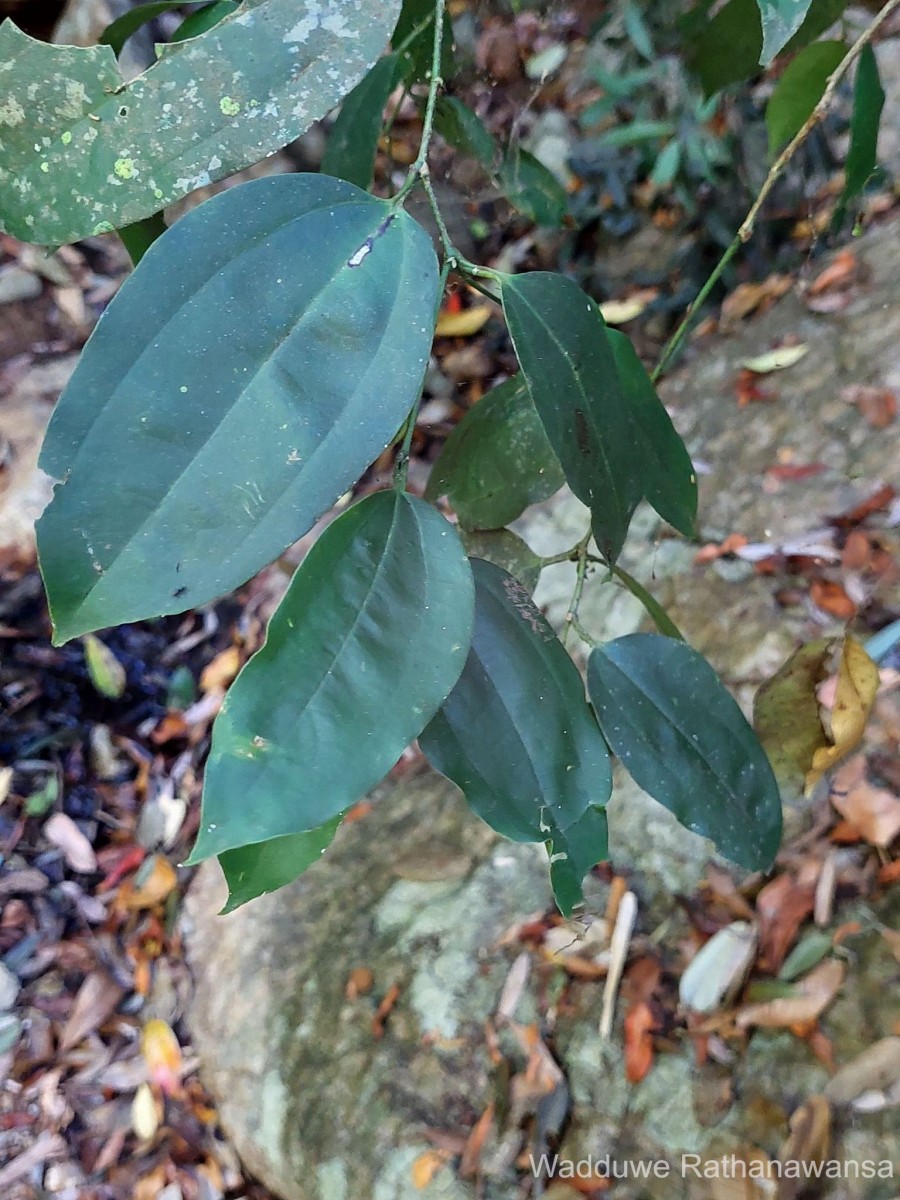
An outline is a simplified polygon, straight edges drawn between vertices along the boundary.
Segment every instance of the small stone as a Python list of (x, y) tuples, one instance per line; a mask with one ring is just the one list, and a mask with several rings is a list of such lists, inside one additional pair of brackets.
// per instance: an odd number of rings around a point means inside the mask
[(31, 272), (14, 265), (0, 271), (0, 304), (4, 304), (34, 299), (41, 294), (43, 284), (39, 277)]
[(17, 976), (4, 964), (0, 963), (0, 1012), (7, 1012), (12, 1009), (21, 989), (21, 984)]

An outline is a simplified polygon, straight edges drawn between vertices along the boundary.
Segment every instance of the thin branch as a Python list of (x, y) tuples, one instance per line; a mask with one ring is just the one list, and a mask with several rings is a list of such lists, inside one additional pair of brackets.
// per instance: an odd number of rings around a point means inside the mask
[(576, 576), (576, 581), (572, 597), (565, 616), (565, 627), (563, 631), (562, 643), (566, 646), (570, 631), (573, 627), (580, 638), (588, 644), (592, 646), (596, 645), (595, 641), (585, 632), (578, 619), (578, 612), (585, 584), (589, 561), (588, 547), (593, 533), (589, 530), (569, 554), (577, 561)]
[(405, 181), (393, 202), (398, 205), (423, 177), (427, 175), (427, 160), (433, 128), (437, 96), (442, 83), (440, 72), (446, 0), (435, 0), (434, 17), (435, 24), (433, 41), (431, 70), (419, 150), (415, 160), (410, 167)]
[(677, 355), (698, 311), (734, 256), (752, 237), (758, 217), (773, 188), (797, 152), (826, 114), (840, 84), (856, 60), (878, 31), (900, 6), (900, 0), (888, 0), (887, 4), (857, 39), (828, 78), (823, 94), (810, 115), (797, 133), (780, 153), (770, 169), (757, 196), (733, 239), (687, 312), (684, 318), (664, 348), (657, 366), (651, 375), (655, 383)]

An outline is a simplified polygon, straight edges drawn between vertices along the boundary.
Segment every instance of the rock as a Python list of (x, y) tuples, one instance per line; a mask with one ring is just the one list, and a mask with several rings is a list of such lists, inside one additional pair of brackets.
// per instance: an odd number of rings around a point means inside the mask
[[(448, 783), (425, 772), (379, 790), (372, 812), (341, 830), (328, 854), (295, 884), (219, 919), (224, 886), (215, 863), (200, 869), (186, 904), (184, 937), (197, 988), (187, 1019), (224, 1127), (250, 1168), (285, 1200), (475, 1200), (509, 1200), (522, 1194), (521, 1133), (502, 1119), (483, 1147), (478, 1186), (435, 1155), (435, 1136), (464, 1139), (493, 1100), (502, 1114), (511, 1090), (485, 1032), (514, 961), (525, 947), (508, 932), (551, 905), (543, 849), (499, 840), (473, 817)], [(896, 474), (900, 423), (875, 431), (840, 393), (849, 384), (900, 385), (900, 315), (895, 282), (900, 270), (898, 224), (874, 230), (854, 244), (863, 269), (849, 306), (837, 317), (811, 314), (794, 294), (732, 337), (701, 344), (663, 393), (701, 468), (701, 528), (710, 541), (733, 532), (764, 542), (807, 534)], [(572, 1109), (559, 1152), (564, 1159), (670, 1163), (669, 1177), (616, 1181), (616, 1197), (719, 1200), (723, 1188), (680, 1170), (682, 1154), (713, 1158), (749, 1145), (774, 1157), (788, 1136), (791, 1114), (825, 1088), (829, 1074), (804, 1041), (786, 1032), (757, 1030), (729, 1065), (697, 1064), (691, 1038), (671, 1047), (636, 1086), (626, 1080), (620, 1012), (610, 1041), (597, 1037), (602, 983), (577, 981), (557, 1006), (561, 977), (535, 953), (514, 1014), (522, 1026), (539, 1021), (566, 1082), (552, 1092), (558, 1111), (541, 1110), (541, 1122), (558, 1122), (569, 1089)], [(771, 580), (752, 572), (694, 565), (696, 548), (666, 536), (652, 512), (639, 512), (622, 564), (656, 593), (694, 645), (708, 655), (744, 705), (800, 640), (841, 627), (808, 607), (779, 608)], [(638, 935), (650, 936), (673, 971), (688, 927), (676, 896), (693, 892), (704, 870), (709, 849), (623, 777), (610, 810), (612, 862), (639, 897)], [(855, 939), (845, 984), (821, 1021), (839, 1067), (852, 1061), (872, 1042), (896, 1034), (886, 1000), (898, 967), (877, 925), (894, 926), (900, 914), (897, 899), (838, 912), (870, 932)], [(888, 1110), (865, 1113), (838, 1107), (831, 1157), (878, 1162), (900, 1156), (896, 1127)], [(767, 350), (790, 333), (811, 346), (803, 362), (765, 380), (777, 398), (740, 409), (732, 387), (739, 359)], [(519, 522), (516, 529), (539, 554), (555, 553), (574, 543), (588, 526), (584, 508), (563, 493)], [(642, 608), (625, 589), (598, 581), (586, 591), (581, 620), (598, 637), (610, 638), (647, 626)], [(536, 597), (556, 623), (562, 621), (572, 592), (572, 567), (568, 563), (545, 571)], [(844, 1178), (826, 1194), (846, 1200), (876, 1200), (897, 1190), (884, 1182)], [(797, 463), (823, 462), (824, 472), (771, 488), (769, 470), (787, 450)], [(510, 1028), (496, 1024), (503, 1058), (521, 1071), (525, 1058)], [(361, 967), (373, 973), (372, 992), (347, 1000), (347, 978)], [(603, 914), (607, 887), (593, 880), (586, 913)], [(896, 581), (878, 599), (897, 608)], [(377, 1005), (387, 997), (387, 1016), (376, 1022)]]
[(0, 962), (0, 1013), (6, 1013), (12, 1009), (21, 989), (21, 985), (17, 976), (8, 968)]

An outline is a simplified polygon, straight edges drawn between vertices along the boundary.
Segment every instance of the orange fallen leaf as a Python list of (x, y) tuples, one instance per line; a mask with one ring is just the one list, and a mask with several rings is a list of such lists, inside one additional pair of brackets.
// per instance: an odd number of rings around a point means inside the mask
[(804, 921), (812, 914), (814, 905), (814, 888), (811, 884), (799, 883), (791, 874), (782, 874), (764, 886), (757, 897), (756, 907), (759, 924), (759, 961), (761, 969), (775, 975), (780, 969)]
[(392, 984), (379, 1004), (372, 1021), (372, 1035), (379, 1040), (384, 1034), (386, 1021), (397, 1002), (401, 993), (400, 987), (396, 984)]
[(237, 646), (233, 645), (222, 651), (203, 669), (200, 679), (200, 688), (203, 693), (215, 690), (223, 690), (227, 688), (236, 676), (240, 667), (240, 651)]
[(831, 783), (831, 803), (844, 819), (857, 829), (864, 840), (881, 849), (886, 849), (900, 833), (900, 799), (890, 791), (875, 786), (868, 781), (864, 754), (858, 754), (846, 762), (836, 773)]
[(875, 428), (882, 429), (888, 427), (895, 419), (898, 409), (898, 402), (896, 394), (887, 389), (864, 385), (853, 385), (844, 389), (841, 394), (843, 399), (857, 406), (868, 424)]
[(848, 634), (844, 640), (831, 716), (831, 731), (832, 745), (818, 748), (814, 753), (812, 766), (806, 777), (806, 789), (808, 795), (824, 773), (855, 749), (861, 740), (879, 685), (879, 670), (859, 641)]
[(764, 310), (791, 289), (793, 281), (789, 276), (775, 274), (760, 282), (740, 284), (725, 300), (722, 306), (721, 323), (724, 328), (735, 323), (760, 308)]
[(170, 1026), (163, 1020), (155, 1018), (147, 1022), (142, 1031), (141, 1038), (141, 1051), (147, 1066), (150, 1082), (161, 1090), (164, 1095), (173, 1096), (181, 1094), (181, 1074), (183, 1065), (182, 1052), (177, 1038)]
[(495, 1109), (494, 1103), (490, 1102), (474, 1126), (466, 1141), (462, 1154), (459, 1169), (459, 1176), (464, 1179), (476, 1177), (480, 1170), (482, 1154), (485, 1144), (493, 1126)]
[(838, 527), (849, 528), (857, 525), (873, 514), (887, 507), (893, 501), (897, 494), (895, 488), (889, 484), (883, 484), (867, 497), (842, 514), (829, 518), (829, 523)]
[(780, 481), (800, 481), (819, 474), (826, 469), (824, 463), (816, 462), (807, 464), (777, 464), (767, 469), (766, 475)]
[(352, 1001), (363, 995), (367, 994), (372, 988), (374, 984), (374, 977), (372, 971), (366, 967), (355, 967), (350, 973), (345, 988), (345, 995), (348, 1000)]
[(734, 553), (748, 544), (748, 540), (743, 534), (731, 533), (719, 544), (709, 543), (703, 546), (696, 554), (693, 561), (698, 565), (703, 565), (726, 555)]
[(735, 393), (739, 407), (745, 407), (751, 403), (771, 402), (777, 399), (777, 394), (760, 386), (759, 382), (760, 376), (755, 372), (746, 368), (739, 371), (735, 381)]
[(753, 1026), (776, 1028), (788, 1028), (816, 1021), (834, 999), (841, 986), (844, 976), (844, 965), (836, 959), (830, 957), (799, 981), (792, 995), (748, 1005), (737, 1012), (736, 1025), (743, 1029)]
[(443, 310), (439, 316), (435, 330), (435, 336), (442, 337), (465, 337), (472, 336), (480, 331), (493, 314), (493, 306), (482, 304), (458, 311), (451, 311)]
[(131, 911), (136, 911), (152, 908), (163, 902), (176, 887), (178, 882), (176, 870), (165, 856), (157, 854), (145, 860), (134, 879), (124, 884), (117, 898), (117, 903)]
[(656, 1027), (656, 1023), (649, 1005), (646, 1001), (640, 1001), (631, 1007), (624, 1019), (624, 1048), (626, 1077), (630, 1083), (636, 1084), (643, 1080), (650, 1071), (653, 1061), (653, 1044), (651, 1034)]
[(858, 260), (855, 254), (849, 250), (842, 250), (835, 257), (829, 265), (813, 280), (808, 289), (808, 296), (818, 296), (825, 292), (848, 286), (854, 282), (857, 274), (858, 266)]
[(900, 882), (900, 858), (881, 867), (878, 874), (878, 881), (881, 886), (888, 886)]
[(842, 621), (849, 621), (856, 613), (857, 607), (844, 588), (838, 583), (817, 578), (812, 580), (810, 587), (810, 599), (818, 608)]
[(411, 1176), (414, 1187), (418, 1190), (423, 1190), (430, 1184), (437, 1174), (447, 1163), (450, 1157), (446, 1151), (436, 1150), (426, 1150), (415, 1159), (411, 1168)]
[(841, 553), (841, 565), (846, 570), (862, 570), (870, 564), (872, 556), (872, 544), (868, 535), (862, 531), (854, 529), (849, 532)]

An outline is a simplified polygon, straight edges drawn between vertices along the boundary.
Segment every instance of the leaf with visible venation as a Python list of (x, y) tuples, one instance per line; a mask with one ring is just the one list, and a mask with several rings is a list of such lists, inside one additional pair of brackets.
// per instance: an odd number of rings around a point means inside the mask
[(434, 714), (459, 678), (470, 643), (474, 601), (471, 571), (456, 532), (432, 506), (408, 494), (391, 491), (370, 495), (334, 521), (310, 550), (269, 625), (266, 642), (238, 675), (216, 720), (206, 774), (200, 833), (190, 861), (278, 838), (321, 829), (379, 781)]
[(647, 497), (661, 515), (687, 536), (694, 532), (696, 483), (688, 454), (638, 360), (620, 335), (609, 332), (595, 303), (571, 280), (555, 273), (535, 272), (501, 278), (501, 296), (513, 343), (537, 412), (573, 492), (591, 509), (593, 533), (604, 556), (613, 563), (622, 548), (632, 515), (641, 499)]
[(221, 852), (219, 859), (229, 890), (228, 898), (220, 914), (229, 913), (253, 899), (270, 893), (291, 882), (322, 856), (333, 840), (342, 817), (337, 816), (319, 828)]
[[(246, 0), (242, 7), (202, 36), (162, 47), (160, 60), (127, 86), (122, 81), (113, 52), (107, 45), (87, 48), (45, 45), (26, 36), (9, 20), (0, 25), (0, 77), (2, 81), (4, 126), (0, 159), (0, 192), (3, 196), (2, 229), (24, 240), (52, 244), (69, 242), (141, 220), (193, 190), (255, 163), (298, 137), (313, 121), (325, 115), (358, 82), (382, 51), (398, 13), (400, 0)], [(42, 80), (38, 95), (29, 93), (35, 80)]]
[(848, 755), (860, 743), (877, 694), (880, 679), (878, 667), (872, 660), (861, 643), (848, 633), (844, 639), (830, 719), (832, 744), (819, 747), (814, 752), (811, 766), (806, 776), (806, 792), (810, 793), (824, 773)]
[(492, 136), (484, 124), (474, 111), (454, 96), (440, 96), (437, 102), (435, 113), (435, 129), (451, 146), (475, 158), (489, 171), (493, 171), (497, 154), (497, 148)]
[(508, 529), (468, 530), (460, 526), (461, 538), (467, 554), (471, 558), (483, 559), (493, 563), (513, 576), (533, 594), (542, 569), (542, 559), (534, 553), (523, 539)]
[(604, 807), (611, 792), (610, 762), (604, 741), (588, 705), (579, 672), (522, 584), (494, 564), (477, 559), (471, 560), (476, 592), (475, 621), (471, 650), (460, 680), (418, 740), (431, 763), (460, 787), (473, 810), (491, 827), (512, 840), (548, 843), (558, 904), (568, 912), (579, 897), (583, 874), (605, 855), (605, 817), (592, 811)]
[(437, 262), (428, 236), (409, 216), (345, 183), (318, 175), (285, 175), (247, 183), (216, 196), (183, 217), (155, 242), (103, 315), (51, 420), (40, 465), (61, 484), (38, 526), (38, 545), (57, 638), (204, 604), (242, 583), (304, 533), (396, 435), (418, 393), (431, 342), (437, 295)]
[[(687, 52), (692, 69), (696, 71), (707, 97), (731, 84), (737, 83), (758, 74), (763, 42), (760, 12), (757, 0), (728, 0), (711, 19), (705, 17), (687, 43)], [(848, 0), (818, 0), (809, 10), (801, 26), (785, 48), (789, 52), (796, 52), (813, 41), (838, 20)]]
[(770, 866), (780, 845), (782, 822), (781, 800), (776, 780), (761, 745), (737, 705), (704, 658), (684, 643), (654, 634), (634, 634), (616, 639), (592, 651), (588, 666), (588, 689), (606, 740), (640, 787), (669, 809), (686, 828), (712, 840), (722, 854), (748, 869), (765, 869)]
[(471, 408), (450, 434), (432, 470), (425, 493), (430, 500), (446, 494), (461, 523), (471, 528), (500, 528), (514, 520), (529, 506), (553, 495), (564, 483), (563, 474), (523, 380), (518, 376), (497, 386)]
[(812, 0), (757, 0), (761, 15), (763, 39), (760, 61), (761, 65), (767, 66), (778, 53), (782, 50), (801, 27), (812, 4)]
[(881, 116), (885, 101), (885, 93), (881, 83), (875, 51), (867, 44), (861, 53), (855, 79), (853, 108), (850, 130), (850, 142), (845, 165), (845, 184), (832, 221), (835, 228), (842, 223), (848, 204), (861, 193), (877, 168), (877, 146)]
[(517, 147), (506, 152), (497, 173), (497, 182), (510, 204), (527, 216), (538, 225), (557, 226), (564, 222), (568, 206), (568, 198), (564, 186), (549, 169), (531, 153)]
[(400, 56), (395, 53), (381, 59), (344, 100), (339, 114), (330, 133), (321, 165), (322, 173), (345, 179), (367, 190), (372, 182), (376, 149), (382, 126), (384, 108), (400, 76), (402, 64)]
[[(404, 0), (391, 41), (391, 48), (402, 55), (402, 78), (408, 85), (427, 82), (432, 68), (435, 6), (434, 0)], [(451, 79), (456, 72), (453, 50), (453, 32), (449, 12), (445, 11), (442, 41), (440, 71), (443, 79)]]
[(842, 60), (846, 52), (844, 44), (838, 41), (821, 41), (808, 46), (792, 60), (779, 80), (768, 102), (765, 115), (770, 152), (773, 156), (798, 133), (821, 99), (829, 77)]
[(816, 750), (828, 744), (820, 719), (817, 687), (825, 678), (828, 660), (833, 646), (833, 639), (818, 639), (800, 647), (760, 689), (755, 697), (753, 719), (755, 729), (766, 751), (781, 786), (797, 797), (802, 793), (804, 780), (811, 767)]

